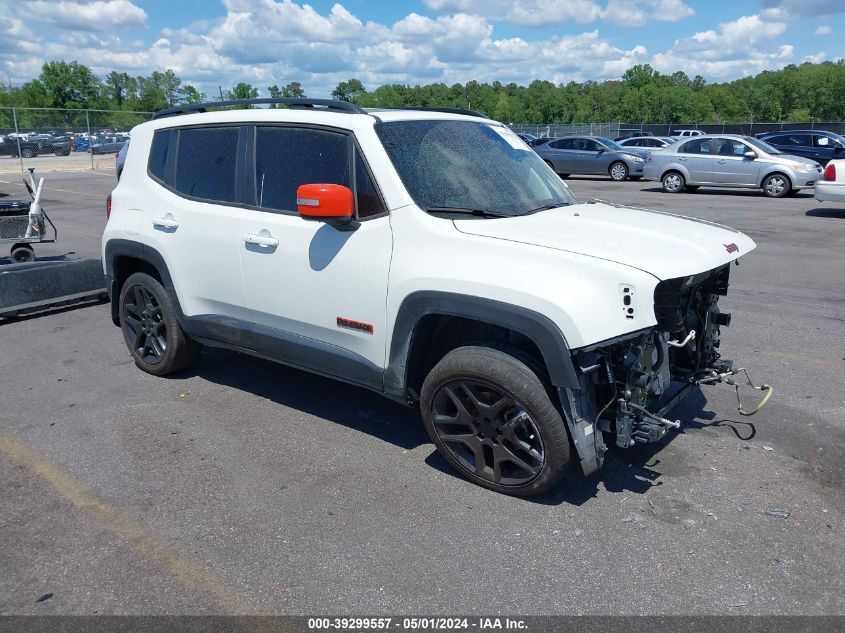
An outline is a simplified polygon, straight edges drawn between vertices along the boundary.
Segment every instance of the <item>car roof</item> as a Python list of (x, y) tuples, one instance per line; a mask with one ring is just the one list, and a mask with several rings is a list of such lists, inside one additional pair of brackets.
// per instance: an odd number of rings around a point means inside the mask
[(841, 134), (826, 130), (817, 130), (795, 129), (790, 129), (788, 130), (779, 130), (760, 133), (760, 136), (781, 135), (786, 135), (795, 133), (828, 135), (841, 136)]
[(264, 108), (244, 109), (235, 109), (177, 114), (156, 118), (139, 126), (161, 129), (203, 124), (249, 122), (262, 123), (281, 122), (323, 125), (353, 130), (365, 127), (371, 127), (377, 122), (411, 121), (416, 120), (446, 120), (483, 122), (498, 125), (502, 124), (483, 117), (435, 110), (389, 109), (369, 109), (358, 112), (348, 112), (318, 108), (280, 108), (276, 109)]

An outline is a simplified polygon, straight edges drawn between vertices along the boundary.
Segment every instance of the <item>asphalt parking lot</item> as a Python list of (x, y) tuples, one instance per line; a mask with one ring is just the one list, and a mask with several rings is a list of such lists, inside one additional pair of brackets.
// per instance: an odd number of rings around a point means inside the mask
[[(732, 287), (721, 307), (733, 314), (733, 325), (723, 333), (722, 351), (776, 390), (770, 405), (753, 418), (739, 417), (734, 393), (726, 386), (710, 387), (675, 410), (685, 425), (660, 444), (612, 454), (604, 469), (587, 481), (575, 470), (554, 494), (529, 500), (503, 496), (469, 484), (449, 471), (425, 435), (417, 414), (366, 391), (235, 353), (206, 349), (196, 370), (167, 380), (137, 371), (104, 304), (0, 323), (0, 614), (130, 614), (257, 613), (291, 614), (845, 614), (845, 387), (845, 206), (817, 203), (810, 194), (772, 201), (755, 192), (701, 189), (697, 194), (664, 195), (655, 183), (576, 178), (568, 181), (579, 199), (602, 198), (723, 222), (748, 233), (759, 247), (732, 270)], [(45, 206), (59, 229), (59, 243), (35, 247), (42, 257), (98, 257), (105, 197), (114, 183), (113, 173), (47, 173)], [(20, 197), (19, 178), (0, 175), (0, 192)]]

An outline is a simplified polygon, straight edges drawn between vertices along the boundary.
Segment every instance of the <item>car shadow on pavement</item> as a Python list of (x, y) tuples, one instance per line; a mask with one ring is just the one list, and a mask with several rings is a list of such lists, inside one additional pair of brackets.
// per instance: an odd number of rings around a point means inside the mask
[[(686, 191), (676, 194), (665, 194), (667, 195), (688, 196), (720, 196), (766, 198), (765, 194), (760, 190), (756, 189), (736, 188), (702, 187), (695, 191)], [(813, 192), (798, 192), (779, 200), (800, 199), (813, 199)], [(642, 188), (641, 192), (658, 193), (666, 193), (660, 185)]]
[[(211, 382), (247, 392), (289, 408), (322, 418), (370, 435), (408, 450), (430, 443), (417, 410), (405, 407), (374, 392), (272, 362), (230, 351), (206, 348), (194, 370), (173, 375), (177, 378), (195, 375)], [(693, 432), (708, 427), (729, 427), (740, 440), (751, 440), (757, 432), (752, 424), (727, 420), (716, 420), (716, 413), (705, 410), (707, 402), (702, 392), (694, 392), (667, 417), (686, 419), (680, 431), (672, 431), (660, 442), (636, 446), (624, 450), (611, 446), (602, 469), (585, 479), (573, 450), (571, 463), (563, 481), (552, 492), (535, 497), (525, 498), (526, 502), (548, 505), (566, 504), (580, 506), (595, 498), (601, 486), (610, 493), (644, 494), (654, 487), (662, 485), (661, 460), (656, 456), (681, 433)], [(427, 465), (452, 477), (461, 477), (433, 448), (424, 461)]]
[(805, 215), (811, 217), (834, 218), (845, 219), (845, 208), (817, 208), (806, 211)]
[(405, 449), (411, 450), (429, 441), (418, 412), (368, 390), (248, 355), (224, 350), (205, 348), (200, 360), (191, 372), (175, 374), (177, 378), (193, 374), (214, 383), (245, 391), (292, 409), (328, 420), (370, 435)]

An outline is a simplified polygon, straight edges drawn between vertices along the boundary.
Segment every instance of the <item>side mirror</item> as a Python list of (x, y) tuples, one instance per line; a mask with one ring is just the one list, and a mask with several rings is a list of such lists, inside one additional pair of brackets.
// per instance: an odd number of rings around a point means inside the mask
[(354, 204), (352, 190), (345, 186), (334, 184), (305, 184), (299, 186), (297, 190), (297, 205), (298, 213), (303, 219), (321, 221), (338, 226), (344, 225), (353, 228), (357, 228), (357, 223), (353, 221)]
[(749, 150), (744, 153), (744, 157), (752, 160), (757, 158), (757, 153), (753, 151)]

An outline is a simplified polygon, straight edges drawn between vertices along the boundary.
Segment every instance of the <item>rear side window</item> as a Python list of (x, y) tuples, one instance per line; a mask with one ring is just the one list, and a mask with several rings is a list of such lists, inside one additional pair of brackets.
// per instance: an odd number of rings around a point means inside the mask
[(711, 151), (712, 139), (699, 139), (685, 143), (679, 150), (678, 152), (692, 154), (709, 154)]
[(206, 200), (224, 202), (236, 202), (236, 172), (239, 129), (235, 127), (205, 127), (183, 129), (179, 131), (178, 154), (174, 187), (179, 192), (189, 196)]
[(172, 185), (168, 171), (170, 164), (168, 159), (173, 160), (175, 151), (175, 141), (177, 132), (174, 130), (160, 130), (154, 133), (153, 139), (150, 150), (148, 167), (151, 175), (165, 184)]
[(560, 139), (562, 140), (554, 141), (549, 143), (549, 147), (556, 149), (573, 149), (574, 139)]

